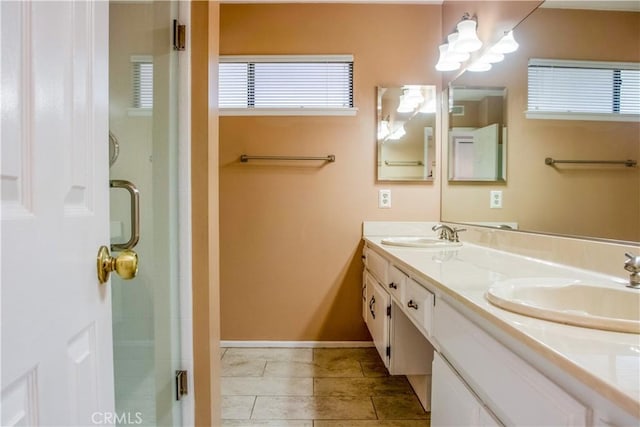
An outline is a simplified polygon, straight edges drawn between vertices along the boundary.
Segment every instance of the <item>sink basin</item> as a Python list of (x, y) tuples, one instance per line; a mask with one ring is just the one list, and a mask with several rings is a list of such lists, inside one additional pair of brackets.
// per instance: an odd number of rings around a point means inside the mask
[(406, 247), (433, 248), (438, 248), (457, 247), (463, 244), (460, 242), (452, 242), (435, 238), (408, 236), (403, 237), (390, 237), (380, 240), (383, 245)]
[(640, 291), (623, 287), (614, 288), (585, 283), (578, 280), (555, 278), (515, 279), (495, 283), (487, 292), (486, 297), (492, 304), (517, 313), (560, 323), (581, 326), (590, 328), (640, 334)]

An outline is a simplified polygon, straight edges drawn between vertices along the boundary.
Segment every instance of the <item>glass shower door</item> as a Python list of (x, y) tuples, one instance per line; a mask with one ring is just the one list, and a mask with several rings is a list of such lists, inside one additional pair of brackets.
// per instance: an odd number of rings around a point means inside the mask
[[(135, 249), (139, 256), (139, 270), (136, 279), (124, 281), (112, 274), (114, 361), (116, 410), (121, 424), (181, 426), (181, 406), (176, 397), (175, 375), (180, 366), (180, 329), (178, 264), (177, 141), (177, 52), (172, 49), (173, 19), (177, 18), (176, 2), (156, 1), (152, 2), (110, 2), (110, 154), (111, 158), (110, 179), (130, 181), (139, 189), (140, 237)], [(131, 233), (131, 210), (129, 193), (117, 188), (111, 188), (111, 242), (115, 244), (128, 241)]]

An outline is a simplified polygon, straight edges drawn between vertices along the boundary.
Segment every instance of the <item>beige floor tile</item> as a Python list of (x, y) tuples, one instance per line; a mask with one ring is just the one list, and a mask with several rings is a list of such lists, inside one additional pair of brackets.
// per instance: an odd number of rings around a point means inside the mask
[(320, 364), (308, 362), (267, 362), (264, 374), (265, 377), (359, 377), (364, 377), (360, 363), (354, 360), (343, 360), (333, 363), (326, 363)]
[(378, 396), (383, 396), (403, 394), (413, 394), (413, 391), (405, 376), (388, 376), (387, 377), (371, 378), (314, 378), (314, 395), (321, 396), (353, 396), (357, 397)]
[(417, 398), (414, 394), (410, 395), (384, 396), (376, 396), (372, 398), (376, 411), (378, 419), (396, 420), (405, 419), (429, 419), (429, 414), (425, 412)]
[(223, 358), (225, 353), (227, 349), (228, 348), (221, 347), (220, 350), (220, 356), (221, 360)]
[(360, 361), (380, 361), (380, 358), (375, 347), (364, 347), (362, 348), (315, 348), (313, 354), (313, 361), (317, 363), (328, 362), (332, 362), (340, 360), (350, 359)]
[(256, 401), (251, 419), (315, 419), (376, 419), (376, 415), (370, 398), (348, 398), (326, 397), (272, 397), (258, 396)]
[(378, 359), (379, 360), (359, 361), (362, 367), (364, 377), (384, 377), (389, 376), (388, 370), (386, 368), (382, 360)]
[(263, 360), (236, 359), (223, 357), (221, 364), (221, 377), (237, 377), (262, 376), (267, 362)]
[(222, 394), (227, 396), (234, 395), (273, 396), (309, 396), (313, 395), (313, 378), (286, 378), (264, 377), (221, 377), (221, 384)]
[(311, 348), (228, 348), (224, 356), (225, 359), (261, 360), (270, 361), (286, 361), (307, 362), (311, 362), (313, 358), (313, 353)]
[(430, 427), (430, 420), (369, 420), (365, 421), (355, 420), (319, 420), (314, 422), (314, 427)]
[(250, 419), (256, 398), (255, 396), (223, 396), (221, 402), (222, 419), (235, 419), (246, 420)]
[(222, 425), (224, 427), (313, 427), (314, 423), (312, 420), (223, 420)]

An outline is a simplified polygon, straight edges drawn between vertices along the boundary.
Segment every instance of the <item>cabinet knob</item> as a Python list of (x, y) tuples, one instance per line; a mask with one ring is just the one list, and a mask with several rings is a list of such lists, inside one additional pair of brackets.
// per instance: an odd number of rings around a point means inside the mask
[(398, 288), (396, 284), (393, 282), (392, 282), (388, 284), (389, 288), (393, 289), (397, 289)]
[(413, 300), (409, 300), (407, 305), (408, 307), (413, 309), (418, 310), (418, 308), (419, 308), (417, 303), (413, 302)]

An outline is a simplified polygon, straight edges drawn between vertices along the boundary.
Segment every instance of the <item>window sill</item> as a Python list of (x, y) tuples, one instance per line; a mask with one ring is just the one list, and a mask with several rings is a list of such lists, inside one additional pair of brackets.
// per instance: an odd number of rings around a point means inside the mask
[(245, 108), (219, 108), (219, 116), (355, 116), (358, 110), (357, 108), (253, 108), (249, 109)]
[(539, 119), (562, 120), (572, 120), (595, 121), (605, 121), (628, 122), (640, 122), (640, 115), (630, 114), (619, 114), (597, 113), (576, 113), (552, 112), (526, 111), (525, 115), (527, 119)]
[(130, 108), (126, 111), (128, 116), (132, 116), (151, 117), (152, 115), (152, 108)]

